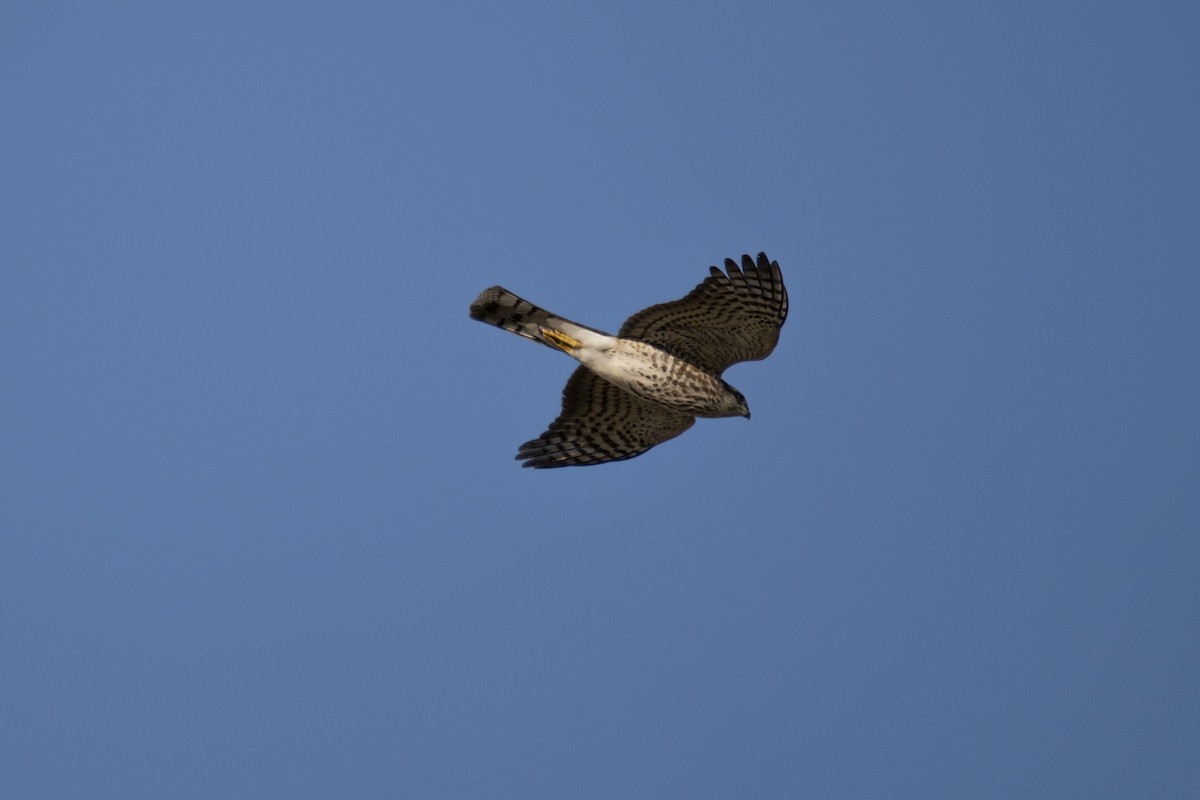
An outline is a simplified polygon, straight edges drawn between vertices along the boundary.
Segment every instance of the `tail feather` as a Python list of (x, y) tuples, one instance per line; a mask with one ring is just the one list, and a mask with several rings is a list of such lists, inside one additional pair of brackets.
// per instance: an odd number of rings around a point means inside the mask
[(499, 286), (494, 286), (482, 292), (470, 306), (470, 317), (496, 326), (555, 349), (560, 349), (543, 335), (543, 328), (575, 336), (581, 331), (595, 330), (552, 314)]

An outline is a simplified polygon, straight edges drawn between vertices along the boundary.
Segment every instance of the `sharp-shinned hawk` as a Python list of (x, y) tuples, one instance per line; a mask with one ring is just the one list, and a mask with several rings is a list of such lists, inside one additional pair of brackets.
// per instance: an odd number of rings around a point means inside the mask
[(581, 363), (564, 387), (561, 414), (540, 437), (520, 446), (517, 457), (525, 467), (540, 468), (595, 464), (632, 458), (690, 428), (696, 417), (751, 416), (743, 395), (719, 377), (732, 363), (763, 359), (773, 351), (789, 307), (779, 266), (760, 252), (756, 261), (744, 254), (740, 270), (734, 260), (725, 259), (725, 272), (710, 266), (711, 275), (683, 298), (644, 309), (629, 317), (615, 337), (547, 312), (497, 285), (486, 290), (470, 305), (470, 318), (487, 322), (570, 355)]

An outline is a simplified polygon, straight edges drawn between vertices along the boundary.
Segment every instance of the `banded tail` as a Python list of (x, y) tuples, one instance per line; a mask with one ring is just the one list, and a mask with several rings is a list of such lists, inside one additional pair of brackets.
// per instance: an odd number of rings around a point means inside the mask
[(555, 341), (554, 333), (565, 334), (573, 339), (588, 338), (586, 332), (606, 334), (552, 314), (499, 286), (494, 286), (482, 292), (470, 306), (470, 317), (499, 327), (557, 350), (562, 350), (561, 338)]

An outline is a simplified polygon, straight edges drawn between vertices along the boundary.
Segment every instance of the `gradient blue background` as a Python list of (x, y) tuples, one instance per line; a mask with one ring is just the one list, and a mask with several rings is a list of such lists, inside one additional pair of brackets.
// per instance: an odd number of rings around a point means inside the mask
[[(1193, 3), (72, 3), (8, 2), (0, 16), (0, 405), (0, 796), (7, 798), (1194, 798), (1200, 796), (1200, 63), (1200, 12)], [(782, 263), (792, 312), (774, 356), (726, 373), (748, 397), (755, 419), (708, 421), (638, 460), (593, 469), (522, 471), (512, 455), (555, 416), (570, 360), (467, 319), (467, 303), (497, 282), (563, 315), (612, 331), (635, 309), (683, 295), (723, 258), (761, 249)]]

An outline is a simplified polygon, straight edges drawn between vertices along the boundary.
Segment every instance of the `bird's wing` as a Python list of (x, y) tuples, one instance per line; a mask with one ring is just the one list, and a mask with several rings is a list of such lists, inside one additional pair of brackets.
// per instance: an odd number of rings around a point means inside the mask
[(648, 342), (717, 375), (733, 363), (763, 359), (774, 350), (788, 310), (788, 300), (778, 263), (769, 261), (765, 253), (760, 253), (756, 262), (747, 255), (743, 255), (741, 268), (731, 259), (725, 259), (726, 272), (710, 266), (711, 275), (686, 296), (678, 300), (652, 306), (632, 315), (620, 329), (618, 336)]
[(694, 423), (694, 417), (642, 399), (612, 384), (582, 366), (574, 371), (564, 388), (561, 413), (541, 436), (522, 445), (516, 455), (525, 467), (543, 468), (604, 463), (632, 458), (658, 444), (681, 434)]

